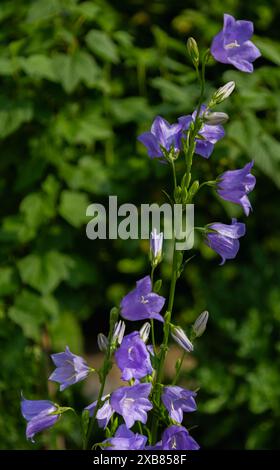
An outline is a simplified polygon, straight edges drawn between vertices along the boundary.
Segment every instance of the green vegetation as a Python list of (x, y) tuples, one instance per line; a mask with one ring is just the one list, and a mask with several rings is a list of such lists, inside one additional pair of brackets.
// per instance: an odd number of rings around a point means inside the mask
[[(254, 21), (256, 30), (255, 42), (264, 56), (255, 63), (255, 72), (250, 76), (211, 61), (207, 69), (207, 77), (211, 84), (206, 93), (230, 80), (236, 80), (237, 91), (220, 109), (230, 114), (226, 138), (217, 144), (209, 163), (197, 156), (199, 168), (205, 179), (254, 159), (257, 185), (251, 199), (255, 211), (247, 222), (247, 236), (241, 240), (241, 249), (236, 260), (220, 268), (218, 257), (197, 239), (198, 255), (194, 264), (190, 263), (179, 283), (175, 307), (178, 322), (187, 327), (206, 307), (210, 314), (209, 327), (197, 347), (194, 363), (186, 378), (190, 386), (201, 388), (198, 399), (199, 411), (194, 418), (197, 440), (206, 448), (277, 448), (280, 427), (280, 398), (279, 383), (280, 349), (279, 331), (280, 323), (280, 229), (279, 206), (280, 171), (280, 47), (279, 26), (280, 8), (278, 0), (257, 0), (252, 3), (239, 0), (132, 1), (76, 0), (2, 0), (0, 4), (0, 151), (0, 221), (0, 449), (13, 449), (63, 447), (74, 448), (80, 445), (80, 436), (73, 416), (63, 418), (51, 436), (47, 433), (37, 438), (35, 446), (25, 440), (24, 425), (19, 406), (21, 389), (26, 397), (61, 399), (52, 385), (47, 391), (45, 383), (50, 372), (49, 353), (61, 351), (67, 343), (75, 354), (96, 352), (96, 333), (106, 327), (109, 309), (120, 300), (147, 266), (148, 242), (90, 241), (85, 236), (86, 208), (90, 202), (106, 203), (109, 194), (116, 194), (121, 202), (148, 203), (159, 199), (161, 187), (168, 185), (169, 172), (165, 166), (148, 160), (145, 149), (136, 139), (138, 134), (148, 129), (155, 115), (160, 114), (172, 121), (179, 115), (192, 112), (197, 96), (194, 72), (187, 58), (185, 43), (188, 36), (194, 36), (201, 47), (207, 47), (222, 25), (222, 16), (225, 11), (237, 17)], [(218, 221), (227, 222), (231, 216), (243, 217), (241, 208), (225, 203), (218, 205), (215, 194), (209, 201), (201, 190), (201, 205), (208, 206), (208, 220), (196, 206), (197, 225)], [(90, 402), (79, 385), (66, 393), (66, 406), (77, 405), (81, 408)], [(163, 279), (170, 278), (166, 262), (161, 267)], [(69, 442), (64, 443), (62, 435), (65, 428), (70, 432)]]

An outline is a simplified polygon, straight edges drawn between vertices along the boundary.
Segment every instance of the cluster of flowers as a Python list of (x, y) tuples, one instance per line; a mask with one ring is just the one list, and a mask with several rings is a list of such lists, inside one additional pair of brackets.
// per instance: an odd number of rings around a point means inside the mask
[[(101, 333), (97, 336), (99, 348), (105, 353), (104, 365), (98, 372), (101, 385), (97, 400), (86, 407), (83, 414), (83, 420), (85, 424), (84, 439), (86, 449), (95, 421), (106, 433), (106, 439), (98, 444), (102, 449), (133, 450), (149, 449), (176, 450), (196, 450), (200, 447), (182, 424), (184, 413), (196, 411), (196, 392), (177, 386), (177, 375), (171, 385), (161, 385), (162, 370), (170, 332), (175, 341), (184, 349), (183, 353), (193, 351), (193, 341), (204, 333), (208, 319), (208, 311), (201, 313), (193, 325), (190, 340), (181, 327), (170, 323), (176, 282), (182, 261), (176, 266), (177, 257), (173, 254), (173, 268), (169, 304), (164, 317), (161, 313), (166, 299), (158, 293), (160, 288), (153, 280), (153, 272), (162, 259), (163, 235), (154, 230), (150, 240), (151, 276), (146, 276), (138, 281), (135, 288), (123, 298), (119, 309), (112, 309), (110, 317), (110, 328), (108, 337)], [(221, 102), (230, 95), (234, 88), (234, 83), (230, 82), (215, 93), (207, 105), (200, 103), (194, 114), (180, 117), (175, 125), (158, 116), (154, 121), (150, 132), (143, 133), (138, 139), (147, 147), (149, 157), (173, 164), (182, 150), (186, 153), (187, 172), (183, 179), (186, 183), (185, 188), (175, 185), (175, 200), (180, 191), (193, 196), (200, 186), (194, 182), (190, 189), (190, 170), (194, 153), (206, 158), (210, 157), (215, 145), (225, 134), (222, 124), (229, 118), (225, 113), (211, 111), (212, 107)], [(253, 72), (252, 62), (261, 54), (250, 40), (253, 33), (253, 24), (248, 21), (236, 21), (231, 15), (224, 15), (224, 28), (214, 39), (211, 48), (212, 55), (220, 62), (232, 64), (241, 71)], [(214, 181), (203, 183), (216, 188), (220, 198), (241, 205), (246, 215), (250, 214), (251, 206), (248, 196), (255, 186), (255, 177), (250, 173), (254, 162), (250, 162), (241, 169), (224, 172)], [(239, 248), (239, 238), (245, 234), (245, 225), (233, 219), (231, 224), (213, 223), (204, 228), (205, 242), (221, 256), (222, 263), (235, 257)], [(26, 436), (33, 441), (35, 434), (54, 425), (63, 413), (71, 408), (62, 407), (48, 400), (28, 400), (22, 397), (21, 408), (23, 416), (27, 421)], [(65, 351), (51, 356), (56, 368), (48, 379), (60, 383), (60, 391), (84, 379), (94, 371), (83, 358), (74, 354), (66, 347)], [(122, 386), (108, 395), (103, 395), (106, 377), (114, 360), (120, 369), (122, 380), (128, 382), (128, 386)], [(164, 340), (159, 353), (156, 348), (154, 334), (154, 319), (164, 323)], [(123, 320), (119, 320), (119, 315), (126, 320), (133, 321), (146, 320), (141, 329), (125, 335), (126, 326)], [(198, 73), (199, 53), (196, 42), (192, 39), (188, 43), (189, 54)], [(160, 423), (161, 437), (157, 443), (158, 422)], [(151, 333), (152, 344), (147, 344)], [(181, 362), (176, 370), (180, 372)]]
[[(211, 107), (221, 102), (231, 94), (235, 86), (234, 82), (230, 82), (218, 90), (208, 105), (202, 104), (199, 110), (199, 122), (197, 118), (197, 109), (192, 115), (180, 116), (176, 124), (169, 124), (164, 118), (157, 116), (152, 124), (151, 131), (143, 133), (138, 139), (146, 146), (148, 154), (151, 158), (158, 158), (160, 162), (165, 162), (170, 151), (176, 159), (184, 146), (184, 142), (187, 134), (195, 122), (199, 123), (198, 131), (195, 140), (195, 153), (207, 159), (211, 156), (215, 144), (226, 135), (222, 124), (228, 120), (227, 114), (222, 112), (211, 112)], [(231, 64), (240, 70), (246, 72), (253, 72), (252, 62), (261, 55), (257, 47), (249, 40), (253, 33), (253, 23), (249, 21), (237, 21), (230, 15), (224, 14), (224, 29), (213, 39), (211, 50), (213, 57), (219, 62)], [(252, 208), (247, 195), (255, 188), (256, 178), (250, 173), (255, 162), (251, 161), (245, 165), (242, 169), (227, 171), (217, 177), (216, 181), (209, 182), (210, 186), (215, 187), (219, 196), (225, 200), (241, 205), (247, 217)], [(244, 224), (232, 219), (231, 225), (219, 223), (210, 224), (206, 229), (205, 243), (222, 257), (221, 265), (227, 260), (235, 258), (239, 249), (239, 238), (245, 235), (246, 229)], [(195, 62), (198, 55), (195, 40), (190, 45), (190, 54)]]
[[(109, 450), (114, 449), (122, 450), (159, 449), (179, 449), (194, 450), (200, 447), (190, 435), (186, 428), (181, 425), (184, 412), (191, 412), (196, 410), (195, 398), (197, 393), (175, 385), (162, 386), (161, 399), (167, 414), (164, 418), (170, 424), (163, 433), (161, 441), (152, 446), (147, 444), (147, 438), (144, 434), (135, 433), (130, 429), (137, 423), (147, 424), (148, 413), (153, 407), (153, 402), (149, 399), (152, 389), (152, 382), (154, 375), (153, 363), (154, 350), (152, 345), (146, 344), (149, 338), (151, 326), (149, 322), (144, 323), (140, 331), (135, 331), (125, 336), (125, 323), (121, 320), (115, 324), (111, 341), (101, 332), (98, 336), (98, 344), (100, 349), (105, 352), (110, 348), (114, 353), (114, 359), (122, 374), (122, 380), (129, 382), (130, 386), (122, 386), (109, 395), (102, 396), (96, 413), (97, 400), (85, 408), (89, 413), (89, 417), (95, 417), (100, 428), (106, 429), (115, 412), (123, 418), (124, 423), (119, 426), (114, 436), (105, 440), (100, 446)], [(160, 313), (165, 303), (165, 298), (152, 291), (151, 276), (147, 276), (137, 282), (136, 288), (126, 295), (121, 302), (120, 314), (124, 319), (135, 320), (155, 319), (165, 321)], [(22, 397), (21, 406), (22, 414), (27, 421), (26, 436), (34, 442), (35, 434), (54, 425), (67, 409), (47, 400), (28, 400)], [(65, 352), (58, 353), (51, 356), (56, 368), (48, 379), (60, 384), (60, 391), (64, 390), (70, 386), (85, 379), (90, 373), (95, 372), (86, 362), (83, 358), (74, 354), (66, 347)], [(162, 253), (162, 235), (153, 231), (150, 242), (152, 258), (158, 263)], [(193, 345), (181, 328), (173, 327), (172, 337), (188, 352), (193, 351)], [(198, 318), (193, 326), (194, 337), (200, 337), (205, 330), (209, 312), (204, 312)]]

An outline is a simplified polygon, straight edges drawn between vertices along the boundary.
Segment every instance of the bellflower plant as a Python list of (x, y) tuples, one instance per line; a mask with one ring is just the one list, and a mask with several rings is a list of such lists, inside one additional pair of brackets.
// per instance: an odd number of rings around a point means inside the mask
[(144, 450), (147, 439), (147, 437), (137, 433), (134, 433), (124, 425), (121, 425), (117, 430), (115, 436), (111, 438), (104, 441), (101, 447), (107, 450)]
[(228, 14), (224, 14), (224, 25), (222, 31), (217, 34), (214, 38), (211, 47), (211, 53), (217, 61), (227, 64), (231, 64), (241, 71), (250, 73), (253, 72), (253, 67), (252, 62), (259, 58), (261, 54), (258, 48), (250, 40), (253, 34), (254, 27), (251, 21), (240, 20), (236, 21), (234, 17)]
[(181, 128), (180, 124), (169, 124), (166, 120), (159, 116), (157, 116), (154, 121), (151, 128), (151, 132), (146, 132), (140, 135), (137, 139), (141, 142), (146, 146), (148, 154), (151, 158), (165, 158), (165, 154), (172, 150), (175, 154), (180, 151), (181, 143)]
[(64, 390), (71, 385), (85, 379), (87, 377), (91, 370), (94, 371), (94, 369), (90, 369), (83, 358), (71, 353), (70, 349), (66, 346), (65, 352), (58, 353), (51, 355), (53, 361), (57, 368), (54, 371), (49, 378), (49, 380), (54, 381), (60, 383), (60, 391)]
[[(173, 318), (176, 299), (176, 286), (186, 266), (193, 258), (184, 259), (184, 251), (176, 247), (176, 230), (172, 235), (169, 290), (165, 287), (161, 296), (162, 280), (158, 275), (159, 267), (165, 253), (163, 234), (153, 228), (151, 235), (149, 255), (150, 269), (122, 299), (119, 305), (110, 310), (108, 332), (98, 334), (97, 343), (104, 358), (102, 365), (96, 370), (90, 367), (83, 358), (74, 354), (66, 347), (64, 352), (54, 353), (51, 357), (56, 367), (48, 379), (59, 384), (61, 392), (85, 379), (92, 373), (97, 374), (100, 385), (97, 395), (92, 397), (92, 403), (85, 407), (81, 415), (74, 413), (81, 423), (81, 438), (84, 449), (100, 448), (105, 450), (199, 450), (199, 445), (189, 432), (188, 413), (196, 411), (197, 390), (190, 390), (178, 385), (185, 356), (196, 352), (196, 342), (205, 332), (209, 319), (208, 310), (200, 313), (192, 326), (175, 324)], [(210, 50), (201, 52), (194, 38), (188, 38), (187, 49), (200, 89), (199, 98), (194, 112), (178, 117), (176, 124), (170, 124), (164, 117), (156, 116), (149, 132), (142, 133), (138, 139), (146, 147), (148, 156), (170, 166), (170, 181), (173, 186), (170, 194), (166, 193), (175, 214), (175, 204), (193, 204), (201, 189), (209, 187), (215, 190), (221, 199), (240, 205), (247, 217), (252, 207), (247, 195), (255, 188), (256, 179), (252, 173), (253, 162), (247, 162), (242, 169), (230, 169), (208, 181), (201, 182), (194, 178), (193, 165), (197, 163), (196, 154), (208, 159), (226, 133), (226, 122), (230, 117), (221, 110), (215, 110), (216, 106), (230, 97), (236, 87), (233, 81), (223, 84), (209, 97), (205, 92), (205, 76)], [(261, 54), (251, 40), (254, 25), (249, 21), (237, 20), (225, 13), (223, 30), (214, 37), (211, 47), (211, 55), (219, 62), (232, 65), (243, 72), (253, 72), (252, 62)], [(197, 234), (202, 234), (205, 244), (221, 257), (221, 264), (236, 257), (240, 247), (239, 239), (245, 235), (246, 226), (233, 218), (230, 224), (227, 220), (216, 222), (205, 220), (205, 225), (194, 229)], [(36, 434), (55, 425), (65, 411), (75, 411), (47, 400), (27, 400), (22, 397), (21, 412), (27, 422), (26, 437), (33, 441)], [(174, 365), (174, 375), (170, 384), (165, 382), (164, 371), (171, 337), (182, 348), (181, 356)], [(118, 367), (124, 385), (106, 394), (108, 376), (114, 364)], [(102, 442), (95, 442), (95, 431), (98, 425), (102, 434)], [(127, 320), (133, 324), (132, 332), (125, 334)], [(135, 327), (135, 321), (142, 323)]]
[(121, 303), (121, 309), (120, 313), (123, 318), (129, 320), (136, 321), (134, 320), (152, 319), (156, 319), (162, 322), (164, 321), (160, 313), (164, 305), (165, 301), (164, 297), (160, 296), (152, 291), (152, 284), (150, 276), (147, 276), (140, 280), (136, 284), (136, 288), (124, 297)]
[[(208, 159), (211, 155), (214, 149), (214, 145), (225, 136), (225, 132), (223, 128), (220, 124), (203, 124), (203, 119), (201, 122), (201, 127), (198, 132), (197, 137), (195, 140), (196, 143), (195, 148), (195, 153), (203, 157)], [(197, 113), (196, 109), (191, 116), (183, 116), (178, 119), (179, 123), (182, 127), (182, 131), (187, 131), (192, 123), (196, 122)], [(199, 116), (203, 118), (204, 114), (207, 109), (206, 105), (201, 105), (200, 110)], [(206, 116), (206, 123), (208, 118)]]
[(115, 359), (117, 364), (119, 368), (122, 372), (122, 379), (126, 381), (133, 379), (140, 379), (150, 375), (153, 371), (150, 358), (150, 354), (144, 342), (141, 338), (139, 332), (136, 331), (126, 336), (125, 336), (120, 347), (115, 354)]
[(217, 192), (222, 199), (241, 205), (247, 217), (252, 209), (252, 207), (249, 200), (247, 195), (254, 189), (256, 182), (255, 176), (250, 173), (254, 163), (253, 161), (244, 166), (244, 168), (236, 170), (227, 171), (218, 177), (217, 184)]
[(38, 433), (53, 426), (58, 420), (60, 416), (58, 412), (58, 406), (50, 401), (46, 400), (28, 400), (22, 397), (21, 406), (21, 410), (23, 417), (27, 420), (26, 435), (27, 439), (29, 439), (34, 443), (34, 436)]

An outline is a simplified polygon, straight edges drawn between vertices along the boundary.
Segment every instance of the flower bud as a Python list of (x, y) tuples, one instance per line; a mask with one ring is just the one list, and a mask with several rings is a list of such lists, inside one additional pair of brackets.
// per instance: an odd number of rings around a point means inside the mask
[(99, 333), (97, 337), (97, 341), (98, 347), (101, 352), (106, 352), (109, 344), (108, 339), (103, 333)]
[(207, 311), (203, 311), (198, 317), (195, 322), (193, 326), (193, 331), (196, 337), (201, 337), (204, 332), (206, 328), (209, 316), (209, 312)]
[(163, 232), (157, 233), (157, 231), (155, 227), (151, 233), (150, 240), (150, 258), (154, 266), (156, 266), (161, 260), (162, 256), (163, 236)]
[(198, 67), (199, 63), (199, 52), (197, 43), (194, 38), (190, 37), (187, 42), (187, 50), (191, 60), (195, 67)]
[(235, 83), (234, 81), (230, 81), (222, 87), (217, 90), (212, 97), (209, 104), (209, 107), (211, 107), (215, 105), (220, 103), (230, 96), (233, 91), (235, 87)]
[(142, 340), (146, 343), (149, 337), (151, 326), (149, 322), (146, 322), (141, 328), (139, 333)]
[(223, 124), (227, 122), (229, 118), (229, 117), (226, 113), (222, 112), (216, 112), (210, 113), (212, 112), (206, 112), (204, 115), (204, 120), (207, 125), (214, 125)]
[(185, 333), (182, 328), (173, 326), (171, 330), (171, 335), (173, 338), (185, 351), (189, 352), (193, 351), (193, 345)]
[(197, 180), (195, 180), (191, 186), (189, 192), (189, 199), (192, 200), (192, 199), (198, 190), (200, 185), (199, 186), (199, 181)]
[(115, 326), (114, 328), (113, 337), (113, 343), (117, 343), (120, 345), (122, 342), (124, 335), (125, 329), (126, 327), (124, 322), (123, 321), (119, 321)]

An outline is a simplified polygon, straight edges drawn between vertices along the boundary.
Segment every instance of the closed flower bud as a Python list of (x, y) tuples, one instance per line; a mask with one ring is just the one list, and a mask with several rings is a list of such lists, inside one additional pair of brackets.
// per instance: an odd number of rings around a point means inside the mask
[(158, 233), (155, 227), (151, 233), (150, 240), (150, 258), (153, 265), (155, 266), (161, 261), (162, 257), (163, 236), (162, 232)]
[(193, 331), (196, 337), (201, 337), (204, 332), (206, 328), (209, 316), (209, 312), (207, 311), (203, 311), (196, 320), (193, 326)]
[(200, 185), (199, 186), (199, 181), (197, 180), (195, 180), (190, 188), (189, 193), (189, 199), (192, 200), (192, 199), (198, 190)]
[(229, 117), (226, 113), (222, 112), (214, 112), (212, 113), (208, 112), (204, 114), (204, 120), (207, 125), (217, 125), (226, 123), (228, 121)]
[(143, 341), (144, 342), (146, 343), (149, 337), (151, 326), (149, 322), (146, 322), (142, 327), (140, 330), (140, 336)]
[(171, 331), (171, 335), (176, 342), (186, 351), (189, 352), (193, 351), (193, 345), (185, 333), (182, 328), (173, 326)]
[(190, 37), (187, 42), (187, 50), (191, 60), (195, 67), (197, 67), (199, 63), (199, 52), (197, 43), (194, 38)]
[(103, 333), (99, 333), (97, 337), (97, 343), (100, 351), (102, 352), (106, 352), (108, 347), (108, 339)]
[(122, 342), (124, 336), (125, 328), (125, 324), (123, 321), (119, 321), (115, 326), (113, 334), (113, 343), (117, 343), (120, 345)]
[(233, 91), (235, 87), (235, 83), (234, 81), (230, 81), (222, 87), (217, 90), (214, 94), (210, 101), (209, 106), (210, 107), (220, 103), (230, 96)]

